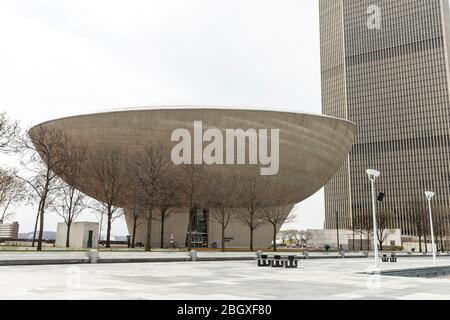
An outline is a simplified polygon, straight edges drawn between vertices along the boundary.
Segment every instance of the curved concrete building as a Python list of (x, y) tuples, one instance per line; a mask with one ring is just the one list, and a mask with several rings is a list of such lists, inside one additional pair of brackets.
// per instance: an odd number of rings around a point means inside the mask
[[(246, 172), (258, 179), (266, 179), (278, 194), (285, 194), (279, 203), (289, 202), (291, 206), (311, 196), (327, 183), (346, 160), (352, 144), (356, 128), (353, 123), (333, 117), (281, 111), (217, 107), (160, 107), (117, 110), (64, 118), (50, 121), (37, 125), (30, 130), (31, 135), (40, 127), (62, 130), (75, 143), (95, 151), (106, 144), (125, 149), (149, 146), (166, 146), (168, 150), (173, 150), (181, 141), (180, 136), (173, 133), (180, 129), (191, 134), (192, 141), (192, 162), (199, 161), (206, 167), (222, 167), (224, 172), (231, 172), (238, 168), (242, 172)], [(184, 246), (187, 240), (188, 216), (186, 209), (178, 208), (166, 220), (164, 228), (164, 243), (168, 246), (171, 237), (180, 246)], [(207, 209), (201, 209), (199, 216), (203, 223), (203, 229), (194, 241), (199, 246), (214, 246), (221, 243), (220, 225), (208, 218)], [(222, 133), (223, 160), (210, 165), (201, 155), (197, 158), (195, 147), (204, 148), (215, 139), (206, 139), (205, 134), (210, 128), (216, 134)], [(226, 231), (227, 247), (247, 247), (249, 242), (249, 228), (237, 221), (232, 221)], [(273, 231), (271, 225), (263, 225), (254, 232), (254, 248), (264, 248), (270, 246)], [(152, 245), (159, 246), (161, 224), (156, 219), (152, 225)], [(138, 242), (146, 242), (146, 225), (141, 223), (136, 234)], [(247, 150), (239, 163), (238, 142), (241, 137)], [(81, 191), (102, 201), (88, 186), (80, 185)], [(131, 206), (125, 199), (119, 204), (127, 212)], [(256, 146), (252, 149), (251, 142), (251, 132), (256, 132)], [(232, 155), (227, 147), (231, 138), (233, 144)], [(127, 222), (131, 234), (131, 221), (127, 217)]]

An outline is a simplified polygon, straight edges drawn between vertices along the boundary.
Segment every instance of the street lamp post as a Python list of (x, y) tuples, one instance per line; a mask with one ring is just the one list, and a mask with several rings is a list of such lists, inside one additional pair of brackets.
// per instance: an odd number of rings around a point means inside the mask
[(375, 267), (378, 267), (378, 252), (377, 235), (376, 214), (376, 208), (375, 187), (375, 180), (380, 176), (380, 172), (376, 170), (372, 169), (367, 169), (366, 172), (371, 182), (372, 201), (373, 221), (373, 241), (374, 251)]
[(432, 214), (431, 205), (431, 201), (435, 194), (435, 193), (430, 191), (426, 191), (425, 194), (428, 201), (429, 212), (430, 224), (431, 234), (432, 242), (433, 262), (434, 266), (436, 263), (436, 252), (434, 236), (434, 232)]

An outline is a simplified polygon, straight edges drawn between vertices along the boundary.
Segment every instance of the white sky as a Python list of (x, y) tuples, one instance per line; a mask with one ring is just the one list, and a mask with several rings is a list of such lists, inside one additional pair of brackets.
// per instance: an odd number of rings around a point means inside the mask
[[(28, 0), (1, 0), (0, 5), (0, 111), (6, 111), (10, 117), (20, 120), (24, 128), (52, 118), (118, 107), (165, 105), (232, 105), (282, 108), (297, 111), (320, 113), (320, 60), (318, 0), (170, 0), (123, 1), (105, 0)], [(324, 217), (323, 192), (321, 191), (297, 207), (298, 217), (291, 227), (304, 228), (322, 228)], [(24, 206), (16, 209), (21, 232), (32, 231), (36, 208)], [(53, 213), (46, 216), (45, 231), (54, 231), (59, 220)], [(113, 227), (113, 235), (128, 235), (124, 221), (119, 221)], [(85, 213), (81, 220), (96, 220), (91, 213)], [(3, 164), (13, 165), (17, 160), (3, 160)]]

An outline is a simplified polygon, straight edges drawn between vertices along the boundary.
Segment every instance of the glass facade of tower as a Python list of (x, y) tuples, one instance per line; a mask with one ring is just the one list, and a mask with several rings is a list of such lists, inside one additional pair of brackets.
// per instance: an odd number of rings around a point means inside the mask
[[(350, 229), (358, 222), (371, 219), (371, 200), (370, 185), (365, 170), (371, 168), (381, 171), (381, 176), (377, 182), (377, 192), (385, 192), (384, 202), (378, 202), (378, 209), (392, 213), (388, 228), (400, 228), (405, 235), (416, 235), (415, 214), (426, 206), (424, 191), (433, 190), (437, 195), (433, 202), (436, 224), (447, 229), (449, 225), (450, 161), (450, 113), (448, 55), (448, 40), (450, 24), (447, 0), (320, 0), (322, 99), (322, 113), (354, 121), (358, 126), (357, 136), (348, 160), (333, 179), (325, 186), (325, 206), (326, 214), (325, 229), (335, 228), (337, 213), (340, 227)], [(379, 19), (379, 28), (368, 27), (368, 19)], [(379, 9), (379, 17), (367, 9), (374, 5)]]

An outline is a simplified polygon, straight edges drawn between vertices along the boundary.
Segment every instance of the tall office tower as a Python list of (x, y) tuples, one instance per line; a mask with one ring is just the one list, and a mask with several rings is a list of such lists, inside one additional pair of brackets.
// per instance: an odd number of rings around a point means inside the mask
[(348, 160), (325, 188), (326, 229), (341, 228), (356, 228), (364, 222), (371, 223), (371, 196), (370, 185), (365, 169), (372, 168), (382, 172), (376, 184), (378, 192), (385, 193), (384, 202), (377, 202), (378, 213), (387, 212), (389, 228), (400, 228), (405, 235), (416, 235), (418, 231), (418, 212), (425, 212), (427, 204), (424, 191), (431, 190), (437, 194), (432, 202), (437, 228), (448, 230), (450, 207), (450, 138), (449, 55), (450, 19), (447, 0), (320, 0), (321, 68), (323, 113), (353, 121), (358, 125), (357, 136)]

